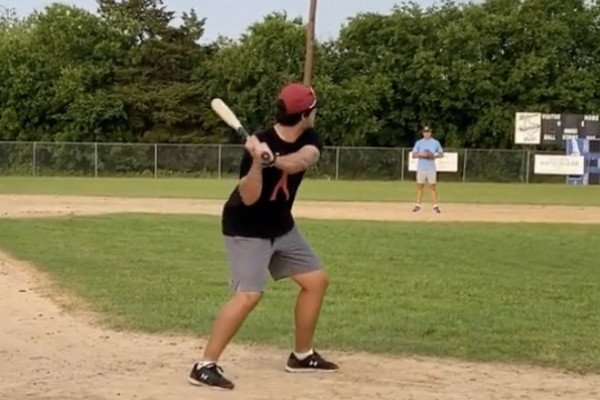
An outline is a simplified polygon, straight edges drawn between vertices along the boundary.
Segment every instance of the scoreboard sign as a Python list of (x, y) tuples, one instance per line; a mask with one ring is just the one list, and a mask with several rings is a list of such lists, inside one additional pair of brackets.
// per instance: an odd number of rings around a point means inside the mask
[(516, 112), (515, 127), (515, 144), (522, 144), (531, 145), (540, 144), (542, 128), (542, 113)]
[(542, 114), (542, 139), (544, 143), (551, 142), (557, 142), (562, 140), (563, 131), (562, 126), (562, 121), (561, 114)]
[[(576, 139), (585, 139), (589, 140), (600, 139), (600, 116), (588, 114), (563, 114), (541, 113), (516, 113), (515, 136), (515, 144), (558, 144), (564, 147), (567, 140)], [(536, 129), (539, 114), (540, 118), (540, 130)], [(537, 135), (539, 131), (539, 141)]]
[(600, 115), (584, 115), (582, 126), (578, 132), (579, 134), (579, 138), (591, 140), (600, 139)]

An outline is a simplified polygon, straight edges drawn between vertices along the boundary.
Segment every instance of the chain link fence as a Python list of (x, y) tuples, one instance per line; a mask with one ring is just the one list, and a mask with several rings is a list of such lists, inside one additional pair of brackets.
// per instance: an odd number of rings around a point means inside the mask
[[(187, 177), (224, 178), (237, 176), (243, 149), (241, 145), (152, 144), (96, 143), (31, 142), (0, 142), (0, 175), (109, 177), (120, 176), (165, 177)], [(325, 147), (319, 163), (309, 171), (308, 176), (314, 178), (342, 180), (414, 180), (415, 173), (409, 170), (411, 148)], [(440, 181), (477, 182), (566, 182), (563, 176), (542, 176), (533, 174), (535, 152), (527, 150), (460, 149), (445, 149), (446, 153), (458, 153), (457, 172), (439, 172)]]

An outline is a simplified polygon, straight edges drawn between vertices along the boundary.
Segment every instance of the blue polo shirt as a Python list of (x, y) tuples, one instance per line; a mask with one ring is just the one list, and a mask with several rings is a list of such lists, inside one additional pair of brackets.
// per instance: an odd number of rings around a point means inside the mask
[[(420, 152), (427, 150), (434, 154), (437, 153), (444, 153), (441, 144), (436, 139), (432, 138), (426, 139), (424, 138), (417, 141), (413, 149), (413, 153)], [(421, 171), (436, 170), (435, 160), (431, 160), (422, 158), (418, 158), (417, 170)]]

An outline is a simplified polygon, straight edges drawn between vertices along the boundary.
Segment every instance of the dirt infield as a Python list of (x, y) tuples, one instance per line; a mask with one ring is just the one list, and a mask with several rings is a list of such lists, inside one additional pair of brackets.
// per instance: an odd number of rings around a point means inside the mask
[[(411, 213), (412, 204), (401, 203), (300, 201), (295, 204), (294, 213), (297, 217), (321, 219), (343, 219), (389, 221), (428, 221), (527, 222), (570, 223), (600, 224), (600, 207), (578, 206), (503, 205), (479, 204), (444, 204), (442, 215), (433, 214), (428, 207), (418, 213)], [(0, 217), (41, 217), (63, 215), (89, 215), (127, 212), (187, 214), (192, 213), (215, 215), (220, 215), (223, 202), (213, 200), (181, 199), (133, 198), (66, 196), (22, 195), (0, 195)]]
[[(281, 369), (288, 353), (266, 348), (232, 345), (224, 355), (223, 364), (227, 374), (239, 385), (233, 393), (224, 393), (188, 385), (185, 379), (191, 363), (201, 355), (202, 340), (181, 336), (147, 335), (107, 330), (87, 315), (68, 311), (70, 301), (52, 291), (48, 278), (29, 265), (0, 252), (0, 399), (13, 400), (29, 399), (68, 400), (143, 399), (153, 400), (188, 399), (278, 400), (323, 399), (457, 399), (549, 399), (590, 400), (600, 398), (600, 375), (581, 376), (548, 369), (521, 366), (468, 363), (462, 361), (378, 356), (359, 353), (326, 353), (341, 363), (342, 370), (338, 374), (324, 375), (287, 374)], [(294, 213), (300, 217), (389, 220), (406, 220), (570, 222), (600, 223), (600, 208), (582, 207), (551, 207), (446, 205), (442, 216), (434, 215), (428, 211), (414, 216), (406, 204), (343, 203), (301, 202)], [(220, 213), (221, 202), (192, 200), (137, 199), (37, 196), (0, 196), (0, 217), (34, 217), (56, 215), (83, 215), (120, 212)]]

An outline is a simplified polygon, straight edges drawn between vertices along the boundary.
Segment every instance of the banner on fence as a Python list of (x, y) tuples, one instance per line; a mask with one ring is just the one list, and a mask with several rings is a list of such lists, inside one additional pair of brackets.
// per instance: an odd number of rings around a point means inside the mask
[[(458, 172), (458, 153), (454, 152), (450, 152), (448, 153), (444, 153), (444, 157), (435, 160), (436, 168), (438, 172)], [(419, 160), (412, 158), (412, 152), (409, 152), (409, 171), (417, 171), (417, 165), (418, 161)]]
[(517, 112), (515, 120), (515, 144), (534, 145), (541, 143), (542, 131), (542, 114), (534, 112)]
[(534, 174), (557, 175), (580, 175), (584, 174), (585, 160), (584, 156), (547, 155), (535, 155)]

